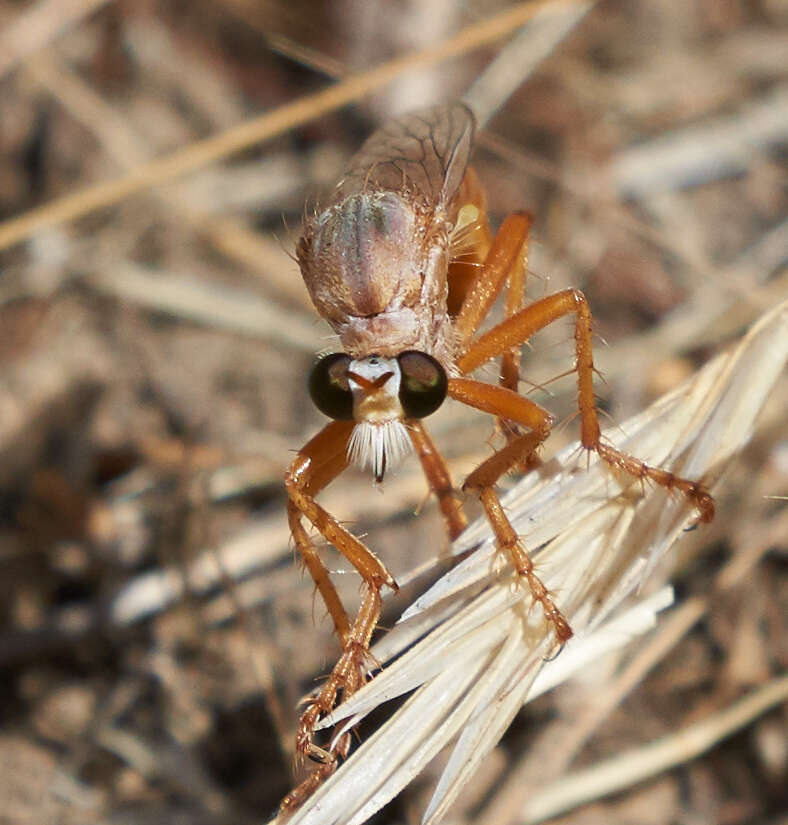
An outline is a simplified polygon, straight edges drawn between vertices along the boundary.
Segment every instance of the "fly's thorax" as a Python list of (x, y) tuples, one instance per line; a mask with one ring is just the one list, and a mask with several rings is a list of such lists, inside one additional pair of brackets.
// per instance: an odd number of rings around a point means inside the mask
[(456, 347), (456, 339), (451, 320), (446, 311), (438, 312), (433, 305), (426, 304), (398, 309), (390, 309), (369, 318), (350, 318), (343, 324), (335, 327), (344, 351), (354, 358), (363, 358), (372, 352), (387, 357), (393, 357), (406, 350), (417, 350), (430, 354), (438, 360), (448, 372), (453, 374), (454, 354)]
[(307, 228), (298, 249), (298, 258), (306, 285), (318, 311), (331, 322), (342, 322), (349, 317), (369, 317), (392, 307), (413, 304), (421, 291), (420, 266), (420, 242), (416, 214), (409, 204), (393, 193), (360, 193), (350, 196), (325, 210)]
[(434, 349), (427, 339), (433, 333), (435, 315), (445, 314), (448, 232), (445, 222), (433, 212), (428, 214), (420, 204), (398, 193), (362, 191), (352, 194), (328, 208), (309, 223), (297, 248), (297, 255), (306, 286), (317, 309), (341, 337), (345, 352), (359, 356), (374, 352), (390, 355), (407, 348)]

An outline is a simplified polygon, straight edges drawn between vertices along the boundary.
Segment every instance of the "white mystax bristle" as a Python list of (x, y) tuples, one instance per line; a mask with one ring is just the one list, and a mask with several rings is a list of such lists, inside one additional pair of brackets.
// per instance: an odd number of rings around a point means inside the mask
[(362, 469), (370, 468), (378, 481), (382, 480), (385, 472), (398, 464), (413, 448), (405, 426), (401, 421), (396, 419), (380, 423), (375, 423), (364, 421), (358, 423), (353, 430), (348, 447), (348, 455), (350, 462)]

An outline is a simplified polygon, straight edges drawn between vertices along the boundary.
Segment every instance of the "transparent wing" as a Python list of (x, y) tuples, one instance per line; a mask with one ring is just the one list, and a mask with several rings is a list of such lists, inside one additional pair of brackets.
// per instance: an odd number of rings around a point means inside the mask
[(469, 108), (460, 102), (447, 105), (433, 106), (390, 121), (370, 136), (351, 160), (335, 196), (337, 201), (359, 191), (392, 191), (420, 201), (430, 207), (438, 208), (450, 202), (460, 186), (468, 164), (475, 128), (475, 119)]

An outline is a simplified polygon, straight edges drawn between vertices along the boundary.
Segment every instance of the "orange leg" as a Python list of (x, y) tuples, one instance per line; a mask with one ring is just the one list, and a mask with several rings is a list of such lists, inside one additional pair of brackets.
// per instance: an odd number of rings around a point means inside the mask
[(552, 416), (538, 405), (509, 389), (472, 380), (454, 378), (449, 381), (448, 394), (453, 398), (483, 411), (498, 415), (532, 431), (511, 438), (507, 444), (482, 463), (466, 480), (462, 489), (475, 492), (479, 497), (496, 538), (499, 548), (509, 556), (517, 573), (527, 582), (533, 599), (542, 606), (545, 617), (553, 627), (558, 642), (562, 644), (572, 637), (572, 630), (536, 573), (533, 563), (505, 513), (494, 487), (500, 477), (531, 456), (549, 435), (553, 422)]
[[(524, 303), (528, 245), (532, 218), (530, 214), (524, 212), (511, 214), (498, 231), (484, 263), (472, 288), (468, 291), (455, 323), (455, 327), (461, 351), (469, 345), (471, 338), (489, 312), (498, 295), (506, 284), (505, 314), (507, 318), (520, 311)], [(500, 385), (515, 391), (519, 388), (520, 355), (521, 347), (517, 345), (503, 352), (501, 360)], [(523, 432), (514, 422), (498, 416), (496, 425), (509, 442), (515, 439)], [(518, 462), (518, 468), (525, 473), (531, 467), (525, 462)]]
[[(522, 239), (508, 275), (507, 284), (507, 292), (505, 304), (505, 315), (508, 319), (524, 307), (529, 237), (532, 220), (531, 214), (523, 213), (522, 217), (525, 221), (525, 225), (518, 224), (518, 234)], [(519, 387), (521, 346), (518, 345), (503, 353), (501, 363), (501, 371), (500, 382), (501, 386), (517, 391)]]
[(465, 404), (491, 414), (500, 416), (541, 434), (543, 440), (547, 438), (553, 423), (553, 418), (549, 412), (531, 400), (510, 389), (466, 378), (450, 378), (448, 382), (448, 395)]
[(525, 343), (533, 334), (559, 318), (571, 314), (576, 316), (575, 330), (576, 368), (578, 376), (578, 403), (581, 419), (581, 443), (586, 449), (595, 451), (609, 465), (639, 479), (648, 479), (667, 489), (680, 491), (697, 508), (701, 522), (709, 522), (714, 516), (714, 500), (700, 483), (679, 477), (668, 471), (650, 466), (636, 458), (601, 441), (601, 436), (593, 389), (592, 323), (590, 309), (583, 293), (575, 289), (568, 289), (537, 301), (474, 340), (456, 363), (460, 372), (466, 374), (495, 357)]
[[(464, 351), (490, 310), (510, 274), (515, 273), (523, 262), (531, 221), (530, 216), (525, 213), (514, 213), (506, 219), (493, 240), (481, 271), (467, 294), (454, 323), (459, 351)], [(517, 294), (517, 288), (511, 293), (516, 304), (522, 300)]]
[[(301, 520), (302, 512), (291, 499), (288, 503), (287, 511), (289, 524), (294, 542), (304, 564), (312, 577), (332, 619), (336, 632), (342, 644), (349, 633), (349, 620), (328, 572)], [(308, 477), (304, 475), (306, 492), (313, 494), (326, 486), (347, 467), (346, 446), (347, 436), (342, 431), (343, 427), (339, 424), (326, 427), (303, 448), (299, 457), (305, 453), (312, 452), (319, 456), (325, 450), (322, 464), (312, 464)]]
[[(381, 611), (381, 588), (386, 585), (396, 590), (396, 583), (381, 561), (361, 542), (315, 501), (314, 496), (347, 467), (347, 445), (354, 426), (354, 422), (334, 422), (328, 425), (301, 450), (289, 469), (285, 481), (289, 497), (288, 518), (295, 543), (327, 606), (342, 644), (342, 655), (318, 694), (311, 700), (298, 725), (296, 745), (297, 754), (308, 756), (320, 763), (308, 778), (284, 799), (282, 809), (291, 809), (301, 804), (336, 767), (338, 758), (346, 755), (350, 746), (350, 732), (344, 734), (329, 753), (313, 742), (316, 723), (334, 708), (340, 689), (345, 697), (359, 689), (365, 681), (365, 667), (368, 661), (369, 643)], [(356, 568), (363, 581), (362, 603), (354, 622), (350, 622), (327, 571), (302, 523), (304, 517)]]
[(450, 541), (457, 538), (467, 525), (467, 520), (463, 512), (461, 503), (456, 494), (446, 463), (436, 448), (421, 420), (412, 420), (407, 423), (409, 435), (420, 460), (431, 491), (435, 494), (446, 523)]

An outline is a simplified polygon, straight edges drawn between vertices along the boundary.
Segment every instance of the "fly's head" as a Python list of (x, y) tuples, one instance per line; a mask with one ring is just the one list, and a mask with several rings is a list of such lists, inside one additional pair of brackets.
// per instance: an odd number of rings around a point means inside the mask
[(351, 462), (363, 469), (369, 467), (379, 483), (386, 471), (400, 462), (411, 449), (411, 443), (407, 430), (407, 420), (425, 418), (439, 408), (446, 396), (448, 383), (445, 370), (435, 358), (423, 352), (408, 350), (394, 357), (375, 355), (354, 359), (342, 352), (325, 356), (314, 366), (309, 379), (310, 394), (318, 409), (331, 418), (356, 422), (348, 447), (348, 456)]

